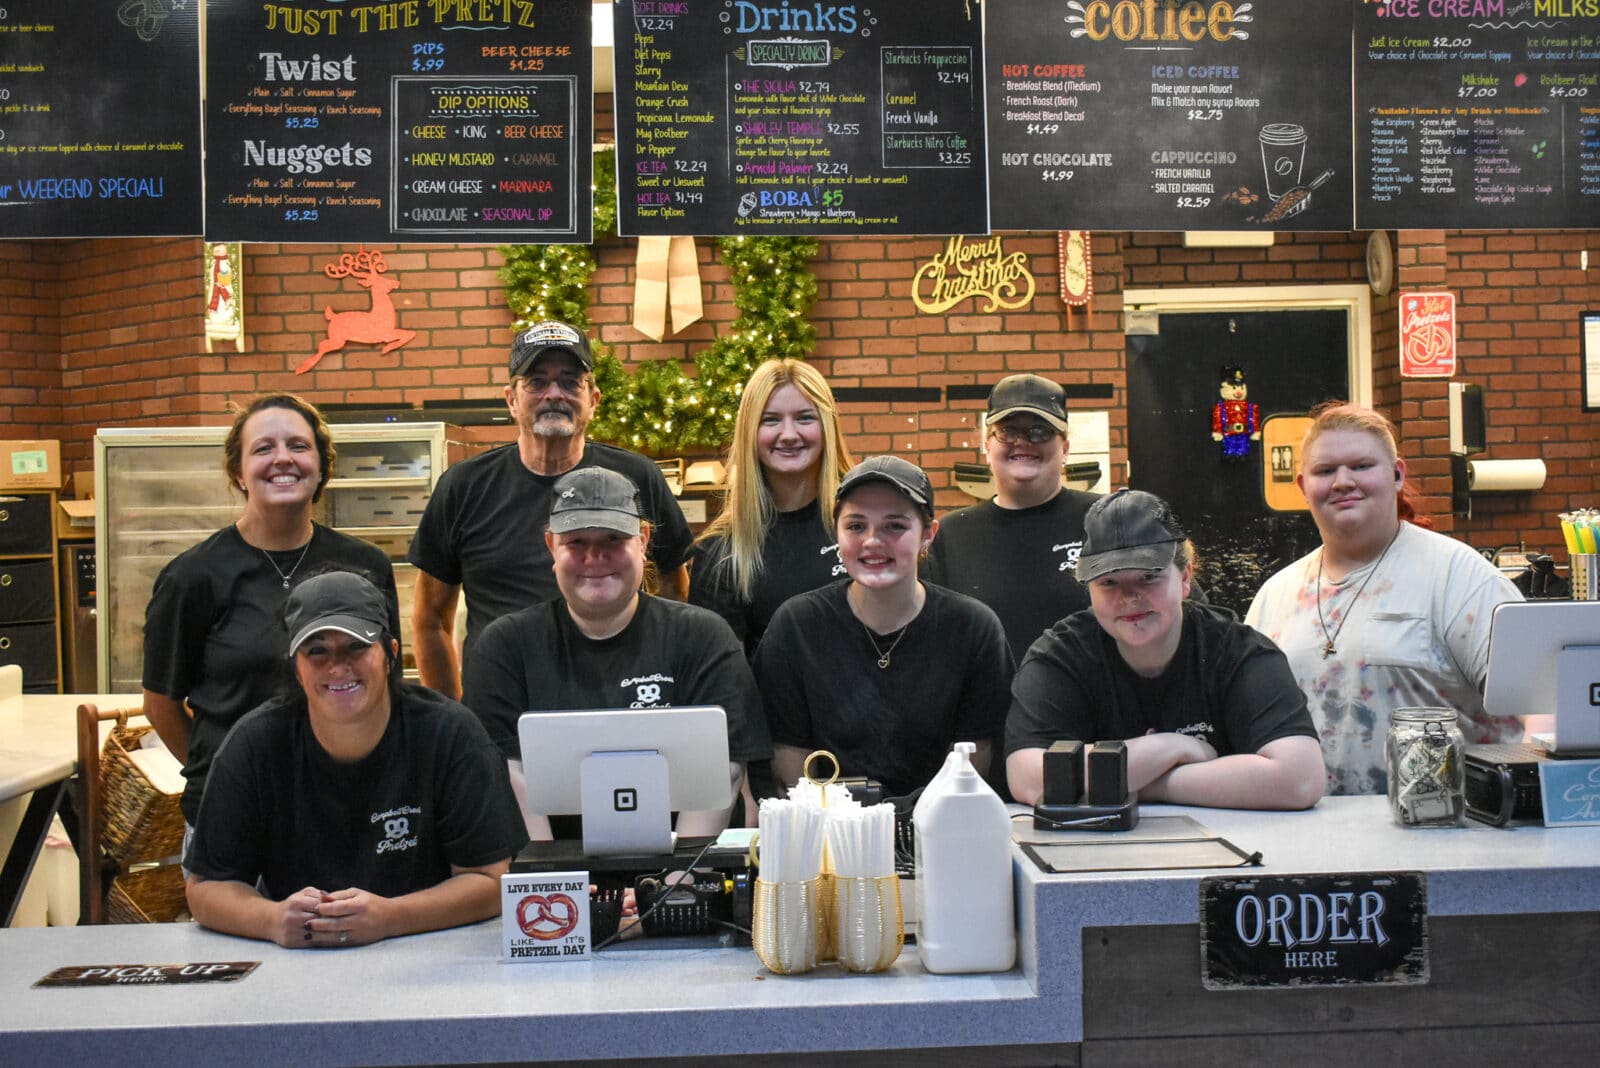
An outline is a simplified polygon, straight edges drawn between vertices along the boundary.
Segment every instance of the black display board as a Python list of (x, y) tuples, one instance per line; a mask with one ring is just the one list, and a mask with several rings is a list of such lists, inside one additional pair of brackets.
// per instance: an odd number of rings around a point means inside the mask
[(0, 0), (0, 237), (168, 236), (201, 233), (201, 180), (198, 6), (134, 0), (119, 4), (86, 0)]
[(521, 243), (588, 243), (592, 236), (592, 50), (589, 0), (301, 0), (295, 5), (244, 0), (207, 0), (206, 233), (210, 239), (264, 241), (513, 241)]
[(988, 88), (991, 221), (995, 229), (1232, 230), (1348, 230), (1352, 221), (1350, 0), (1256, 0), (1247, 4), (1208, 0), (1009, 0), (988, 6)]
[(981, 13), (979, 0), (890, 0), (844, 4), (738, 0), (614, 0), (616, 117), (618, 135), (619, 231), (629, 235), (836, 234), (943, 234), (987, 232)]
[(1600, 221), (1600, 5), (1593, 0), (1470, 0), (1449, 4), (1416, 0), (1394, 0), (1382, 5), (1356, 5), (1357, 224), (1362, 228), (1525, 228), (1590, 227)]

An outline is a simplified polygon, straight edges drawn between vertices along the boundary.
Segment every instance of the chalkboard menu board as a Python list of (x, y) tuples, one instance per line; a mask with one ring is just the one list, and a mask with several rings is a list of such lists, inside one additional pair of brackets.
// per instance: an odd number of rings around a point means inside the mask
[(1256, 0), (1251, 4), (1210, 0), (1008, 0), (988, 8), (988, 112), (991, 221), (995, 229), (1262, 230), (1346, 230), (1352, 222), (1350, 0)]
[(618, 135), (619, 231), (629, 235), (982, 233), (988, 230), (983, 136), (981, 11), (978, 0), (931, 0), (843, 4), (740, 0), (614, 0), (616, 117)]
[(198, 5), (180, 6), (154, 0), (117, 4), (87, 0), (0, 0), (0, 237), (54, 237), (195, 235), (201, 233), (201, 181)]
[(1600, 218), (1600, 5), (1593, 0), (1470, 0), (1449, 4), (1391, 0), (1385, 5), (1356, 7), (1357, 222), (1361, 228), (1546, 228), (1595, 225)]
[(295, 5), (247, 0), (207, 0), (206, 234), (211, 239), (266, 241), (509, 241), (521, 243), (589, 243), (592, 235), (592, 49), (588, 0), (303, 0)]

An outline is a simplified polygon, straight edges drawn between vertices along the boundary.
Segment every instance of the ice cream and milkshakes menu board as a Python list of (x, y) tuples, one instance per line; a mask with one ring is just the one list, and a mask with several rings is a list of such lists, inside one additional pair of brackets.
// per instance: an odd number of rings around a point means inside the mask
[(201, 227), (201, 169), (198, 5), (132, 0), (120, 4), (83, 0), (0, 0), (0, 237), (54, 237), (199, 234)]
[(1593, 226), (1600, 220), (1600, 0), (1387, 0), (1358, 5), (1355, 24), (1358, 193), (1357, 224), (1363, 228), (1465, 228)]
[(592, 232), (592, 57), (589, 0), (305, 0), (277, 3), (254, 0), (207, 0), (206, 236), (256, 241), (484, 240), (589, 242)]
[(984, 145), (982, 12), (978, 0), (863, 0), (854, 3), (794, 2), (787, 0), (614, 0), (616, 129), (618, 141), (619, 231), (625, 234), (938, 234), (984, 232), (988, 229)]

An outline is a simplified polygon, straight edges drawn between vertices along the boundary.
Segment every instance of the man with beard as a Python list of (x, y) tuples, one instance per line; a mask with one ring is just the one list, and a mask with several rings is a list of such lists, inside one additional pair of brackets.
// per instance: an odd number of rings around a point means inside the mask
[(649, 459), (619, 448), (586, 440), (586, 430), (602, 397), (592, 377), (593, 357), (587, 336), (565, 323), (545, 320), (517, 334), (510, 352), (506, 403), (519, 432), (516, 441), (453, 466), (443, 474), (425, 510), (407, 557), (418, 569), (413, 604), (413, 644), (422, 684), (459, 700), (461, 675), (453, 640), (458, 590), (465, 590), (468, 617), (463, 657), (470, 657), (476, 639), (490, 622), (508, 613), (559, 597), (545, 536), (556, 481), (569, 471), (598, 466), (624, 474), (637, 486), (652, 533), (647, 553), (656, 570), (659, 594), (682, 600), (688, 587), (683, 561), (693, 536), (659, 469)]

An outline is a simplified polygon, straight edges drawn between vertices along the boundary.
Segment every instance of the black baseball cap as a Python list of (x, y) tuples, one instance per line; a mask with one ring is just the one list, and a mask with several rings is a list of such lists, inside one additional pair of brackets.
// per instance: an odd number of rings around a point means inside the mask
[(1077, 564), (1076, 577), (1085, 586), (1094, 579), (1114, 571), (1129, 569), (1158, 570), (1172, 564), (1186, 536), (1164, 499), (1143, 491), (1123, 489), (1097, 500), (1089, 509), (1084, 518), (1085, 537)]
[(1009, 416), (1021, 412), (1037, 415), (1064, 435), (1068, 430), (1065, 390), (1059, 385), (1040, 376), (1031, 374), (1016, 374), (1001, 379), (992, 389), (989, 398), (985, 425), (992, 425)]
[(891, 455), (880, 455), (867, 458), (851, 468), (840, 482), (835, 495), (836, 503), (842, 502), (848, 493), (866, 483), (879, 481), (888, 483), (906, 497), (926, 515), (932, 516), (934, 495), (929, 479), (921, 468), (900, 457)]
[(509, 359), (509, 370), (513, 377), (527, 374), (539, 358), (551, 351), (567, 352), (574, 356), (586, 371), (593, 370), (593, 357), (589, 340), (583, 332), (563, 322), (548, 320), (533, 324), (514, 336)]
[(389, 614), (386, 599), (381, 591), (365, 578), (350, 572), (336, 571), (313, 576), (301, 582), (290, 592), (285, 605), (285, 628), (290, 633), (289, 654), (291, 658), (309, 638), (323, 630), (337, 630), (365, 643), (376, 643), (387, 635)]
[(641, 517), (637, 486), (626, 476), (607, 468), (587, 467), (568, 472), (554, 484), (554, 497), (549, 518), (549, 531), (555, 534), (563, 534), (582, 529), (597, 528), (612, 530), (631, 537), (641, 533)]

